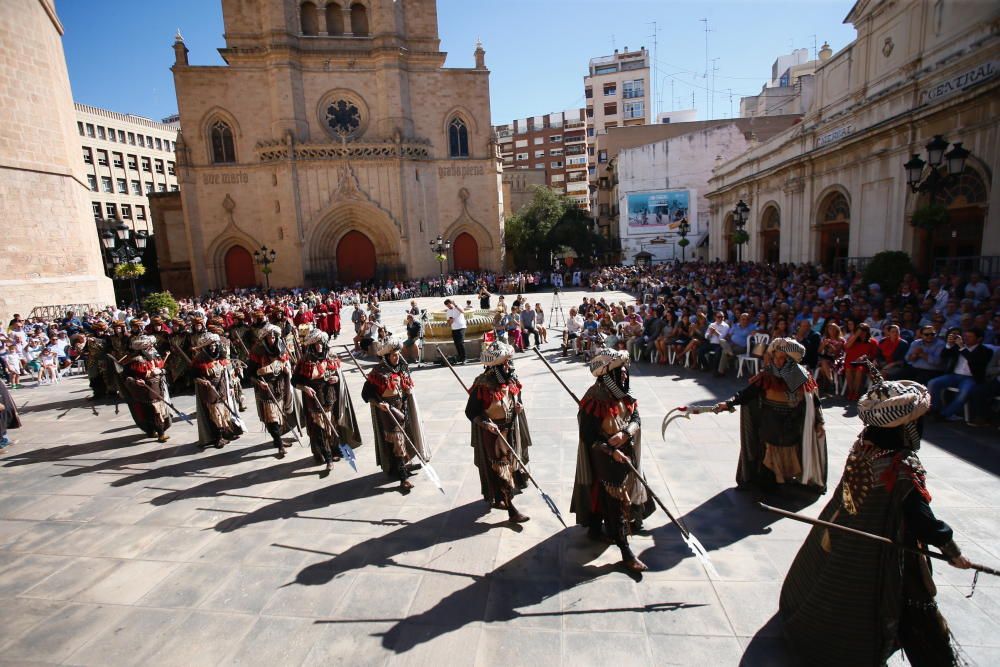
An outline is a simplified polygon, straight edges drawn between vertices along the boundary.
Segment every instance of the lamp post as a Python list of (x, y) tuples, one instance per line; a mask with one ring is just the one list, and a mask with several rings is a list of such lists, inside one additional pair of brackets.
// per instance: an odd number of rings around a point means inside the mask
[[(928, 192), (934, 197), (945, 186), (955, 182), (964, 170), (966, 161), (970, 154), (968, 150), (964, 149), (961, 142), (954, 143), (952, 149), (946, 153), (949, 143), (942, 135), (935, 135), (933, 139), (926, 144), (927, 156), (926, 162), (917, 154), (913, 154), (910, 160), (903, 164), (906, 171), (908, 185), (913, 193)], [(923, 173), (926, 165), (931, 167), (925, 177)], [(946, 173), (942, 173), (942, 167), (946, 167)]]
[(443, 266), (447, 258), (447, 253), (451, 247), (451, 240), (444, 240), (442, 236), (438, 235), (436, 239), (431, 240), (429, 243), (431, 250), (434, 253), (439, 264), (439, 274), (441, 295), (444, 295), (445, 291), (444, 284), (445, 286)]
[(269, 249), (263, 244), (260, 249), (254, 251), (253, 258), (255, 264), (262, 267), (260, 272), (264, 275), (265, 283), (265, 290), (269, 290), (269, 274), (272, 272), (270, 266), (275, 262), (277, 253), (274, 249)]
[(687, 218), (683, 218), (678, 225), (678, 233), (682, 239), (679, 243), (682, 250), (682, 263), (686, 262), (686, 247), (689, 243), (686, 238), (690, 230), (690, 225), (687, 220)]
[(141, 257), (147, 246), (149, 235), (146, 230), (134, 231), (120, 219), (106, 221), (106, 229), (100, 236), (101, 244), (106, 256), (105, 261), (105, 267), (114, 281), (124, 279), (117, 275), (116, 267), (123, 264), (129, 264), (133, 265), (127, 272), (131, 290), (133, 307), (138, 307), (138, 296), (136, 286), (136, 277), (141, 274), (136, 267), (141, 267)]
[(737, 235), (737, 263), (741, 263), (742, 259), (741, 247), (745, 240), (745, 234), (744, 227), (747, 224), (750, 208), (741, 198), (733, 210), (733, 222), (736, 229), (735, 235)]

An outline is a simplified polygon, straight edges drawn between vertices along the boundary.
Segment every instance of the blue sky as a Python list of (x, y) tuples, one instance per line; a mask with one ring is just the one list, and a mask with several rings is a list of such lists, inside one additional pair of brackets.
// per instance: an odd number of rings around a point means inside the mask
[[(738, 115), (739, 95), (756, 94), (769, 75), (774, 58), (795, 48), (812, 48), (827, 39), (836, 53), (855, 37), (853, 26), (842, 24), (854, 0), (730, 0), (725, 2), (648, 0), (438, 0), (441, 49), (448, 52), (447, 66), (472, 67), (476, 37), (483, 41), (491, 77), (493, 123), (583, 106), (583, 77), (591, 57), (609, 54), (616, 48), (653, 48), (654, 20), (657, 25), (657, 96), (662, 102), (658, 110), (670, 111), (673, 81), (673, 108), (691, 108), (692, 92), (700, 118)], [(179, 27), (189, 48), (191, 64), (223, 65), (216, 49), (224, 45), (220, 0), (57, 0), (57, 9), (66, 30), (64, 43), (75, 101), (158, 119), (177, 111), (171, 73), (173, 35)], [(706, 69), (704, 18), (708, 18), (709, 77), (704, 76)], [(715, 95), (709, 94), (714, 58)]]

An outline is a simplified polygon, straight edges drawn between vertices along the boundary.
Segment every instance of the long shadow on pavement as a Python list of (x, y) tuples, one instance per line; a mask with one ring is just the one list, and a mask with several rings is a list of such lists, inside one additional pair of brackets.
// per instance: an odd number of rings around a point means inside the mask
[[(383, 493), (397, 492), (394, 488), (377, 488), (379, 481), (386, 479), (385, 474), (380, 471), (361, 477), (356, 477), (320, 488), (292, 498), (278, 500), (241, 516), (232, 517), (219, 522), (213, 528), (219, 532), (231, 532), (253, 524), (292, 518), (299, 516), (301, 512), (306, 512)], [(305, 465), (312, 465), (312, 458), (297, 461), (298, 466)], [(229, 484), (229, 489), (238, 487)], [(247, 474), (252, 480), (252, 472)]]
[(270, 444), (259, 444), (251, 446), (225, 449), (214, 454), (199, 456), (177, 463), (144, 471), (115, 480), (110, 486), (117, 487), (163, 478), (186, 477), (207, 470), (232, 464), (241, 461), (245, 453), (270, 447)]
[(103, 439), (78, 445), (63, 445), (52, 447), (47, 447), (26, 451), (20, 451), (14, 452), (4, 457), (4, 467), (14, 467), (42, 463), (50, 463), (122, 448), (137, 444), (141, 441), (150, 439), (146, 435), (136, 430), (137, 432), (115, 438)]
[[(720, 492), (683, 516), (681, 520), (698, 539), (708, 552), (724, 548), (752, 535), (767, 535), (770, 531), (770, 526), (782, 518), (778, 515), (762, 510), (757, 505), (757, 495), (730, 488)], [(652, 572), (669, 570), (682, 560), (694, 556), (683, 542), (677, 528), (669, 522), (651, 531), (655, 545), (644, 551), (640, 557), (649, 567)], [(779, 494), (771, 494), (767, 500), (768, 504), (790, 511), (798, 511), (816, 502), (819, 496), (795, 489)]]

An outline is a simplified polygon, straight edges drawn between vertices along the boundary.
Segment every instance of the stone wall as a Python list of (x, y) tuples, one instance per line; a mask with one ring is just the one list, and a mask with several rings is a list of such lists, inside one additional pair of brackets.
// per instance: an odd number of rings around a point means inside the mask
[(4, 119), (0, 126), (0, 200), (3, 204), (3, 224), (0, 239), (0, 320), (5, 324), (14, 311), (25, 315), (37, 306), (76, 303), (113, 303), (114, 297), (111, 281), (104, 276), (99, 244), (87, 196), (89, 191), (82, 178), (82, 162), (69, 81), (61, 40), (62, 30), (50, 0), (6, 0), (0, 4), (0, 103)]

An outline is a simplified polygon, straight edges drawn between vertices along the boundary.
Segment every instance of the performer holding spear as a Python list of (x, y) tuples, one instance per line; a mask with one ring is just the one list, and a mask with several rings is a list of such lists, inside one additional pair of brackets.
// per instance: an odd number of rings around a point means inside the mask
[(429, 463), (431, 452), (424, 440), (419, 415), (419, 409), (412, 391), (414, 384), (405, 361), (399, 352), (403, 344), (396, 338), (390, 338), (383, 341), (372, 341), (381, 362), (366, 375), (354, 355), (350, 346), (343, 346), (365, 380), (362, 391), (362, 399), (371, 406), (376, 448), (376, 461), (386, 475), (395, 477), (400, 481), (399, 491), (407, 494), (414, 486), (409, 480), (408, 461), (414, 456), (421, 462), (421, 469), (443, 494), (444, 490), (439, 477)]
[(530, 520), (513, 506), (513, 496), (526, 486), (525, 477), (535, 487), (561, 524), (566, 525), (555, 503), (537, 484), (527, 467), (528, 455), (531, 439), (521, 397), (522, 386), (515, 373), (511, 362), (514, 352), (513, 347), (495, 340), (481, 354), (485, 370), (474, 381), (471, 391), (464, 383), (444, 354), (439, 351), (440, 356), (469, 396), (465, 413), (472, 423), (471, 444), (474, 450), (474, 461), (479, 471), (484, 500), (493, 507), (507, 509), (511, 521), (518, 524)]
[(936, 546), (953, 567), (996, 573), (966, 560), (953, 539), (953, 530), (932, 513), (925, 470), (917, 454), (921, 441), (924, 415), (931, 407), (927, 387), (911, 381), (885, 381), (872, 363), (862, 359), (872, 377), (872, 386), (858, 403), (858, 415), (865, 426), (849, 454), (842, 479), (826, 507), (795, 558), (782, 587), (779, 608), (785, 635), (804, 664), (823, 666), (855, 665), (859, 667), (882, 665), (901, 647), (912, 666), (961, 664), (948, 627), (937, 606), (926, 545)]
[(632, 553), (627, 537), (653, 510), (655, 501), (680, 530), (682, 538), (711, 576), (718, 576), (702, 545), (653, 492), (640, 472), (641, 458), (641, 424), (636, 399), (629, 394), (628, 366), (631, 359), (627, 352), (603, 348), (596, 351), (590, 362), (591, 372), (597, 379), (580, 401), (536, 348), (532, 349), (579, 406), (580, 435), (575, 482), (571, 509), (576, 515), (578, 524), (587, 526), (589, 535), (593, 540), (603, 540), (602, 523), (607, 535), (621, 550), (623, 566), (634, 572), (644, 572), (648, 567)]

